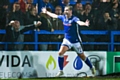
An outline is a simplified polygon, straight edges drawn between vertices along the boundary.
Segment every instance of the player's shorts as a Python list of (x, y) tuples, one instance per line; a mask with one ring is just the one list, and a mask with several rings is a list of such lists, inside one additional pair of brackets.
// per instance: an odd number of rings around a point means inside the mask
[(80, 42), (72, 43), (68, 40), (65, 38), (64, 37), (62, 44), (62, 46), (67, 46), (70, 50), (73, 46), (73, 48), (78, 54), (84, 53), (83, 52), (82, 46)]

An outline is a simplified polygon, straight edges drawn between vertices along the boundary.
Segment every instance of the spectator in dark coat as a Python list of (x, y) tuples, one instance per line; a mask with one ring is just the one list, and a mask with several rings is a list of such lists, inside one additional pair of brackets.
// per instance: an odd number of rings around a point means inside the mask
[[(0, 0), (0, 29), (5, 29), (6, 25), (8, 22), (8, 13), (9, 9), (8, 11), (9, 4), (9, 0)], [(4, 34), (0, 34), (0, 41), (4, 41)], [(0, 49), (2, 49), (2, 45), (0, 45)]]
[(16, 3), (13, 4), (13, 9), (9, 16), (9, 21), (13, 20), (17, 20), (20, 21), (21, 25), (24, 25), (25, 18), (24, 20), (25, 16), (25, 15), (20, 9), (20, 4), (16, 2)]
[(8, 21), (8, 15), (7, 17), (8, 13), (9, 1), (10, 0), (0, 0), (0, 29), (5, 29), (5, 27)]
[(12, 44), (8, 45), (7, 50), (23, 50), (23, 48), (24, 44), (14, 44), (14, 42), (24, 42), (24, 34), (23, 33), (29, 30), (32, 30), (36, 27), (40, 26), (41, 24), (40, 20), (39, 22), (36, 22), (38, 23), (34, 25), (34, 24), (26, 26), (21, 26), (19, 21), (11, 21), (10, 23), (6, 28), (6, 36), (5, 41), (8, 42), (12, 42), (10, 43)]
[[(26, 14), (25, 19), (25, 25), (28, 25), (36, 23), (38, 21), (40, 21), (40, 18), (37, 13), (36, 7), (33, 6), (27, 11), (26, 12), (25, 16)], [(26, 34), (25, 37), (25, 41), (28, 42), (33, 42), (34, 40), (34, 35), (32, 34)], [(27, 44), (26, 47), (28, 50), (34, 50), (34, 45), (32, 43), (31, 45)], [(37, 29), (33, 29), (35, 30), (39, 31), (39, 28), (35, 28)], [(34, 33), (34, 31), (32, 31), (34, 30), (30, 31)]]
[[(100, 18), (99, 19), (97, 27), (98, 30), (108, 30), (106, 31), (116, 30), (116, 27), (114, 25), (114, 20), (113, 19), (108, 12), (106, 12), (102, 15), (104, 16)], [(107, 35), (96, 36), (96, 41), (103, 42), (109, 42), (110, 40), (110, 35), (109, 34)], [(97, 48), (99, 48), (99, 50), (103, 50), (107, 51), (108, 47), (107, 45), (101, 45)], [(96, 47), (97, 47), (97, 46), (96, 45)]]
[[(40, 27), (40, 30), (44, 30), (52, 32), (54, 31), (53, 26), (52, 22), (53, 24), (53, 18), (52, 18), (49, 16), (45, 14), (41, 13), (40, 15), (42, 24)], [(47, 34), (40, 34), (39, 37), (39, 41), (42, 42), (49, 42), (47, 41), (51, 42), (51, 35)], [(47, 44), (40, 44), (40, 49), (41, 51), (45, 51), (48, 50), (49, 45)], [(49, 8), (47, 8), (48, 11), (53, 11)]]

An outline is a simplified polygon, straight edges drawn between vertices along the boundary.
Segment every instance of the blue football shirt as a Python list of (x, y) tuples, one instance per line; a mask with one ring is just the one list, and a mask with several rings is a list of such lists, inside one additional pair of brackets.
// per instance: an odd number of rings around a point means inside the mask
[[(64, 31), (65, 31), (65, 33), (64, 36), (66, 39), (68, 39), (71, 43), (76, 43), (76, 42), (79, 42), (79, 37), (81, 36), (79, 35), (79, 31), (78, 31), (79, 29), (78, 29), (78, 24), (77, 24), (77, 21), (79, 21), (79, 18), (75, 17), (75, 16), (71, 16), (71, 18), (68, 19), (65, 15), (60, 15), (58, 16), (58, 19), (61, 19), (63, 21), (63, 25), (64, 25)], [(81, 39), (81, 38), (80, 38)], [(80, 41), (81, 41), (81, 40)]]

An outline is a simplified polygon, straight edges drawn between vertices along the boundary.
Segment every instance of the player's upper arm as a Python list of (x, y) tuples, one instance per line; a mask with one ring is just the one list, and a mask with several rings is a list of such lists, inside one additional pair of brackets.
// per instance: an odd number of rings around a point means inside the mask
[(55, 14), (51, 16), (54, 18), (58, 18), (58, 15)]
[(64, 15), (58, 15), (58, 19), (62, 20), (63, 22), (64, 18)]
[(47, 14), (53, 18), (57, 18), (59, 16), (54, 13), (52, 13), (48, 11), (46, 11), (46, 15)]
[(74, 17), (74, 20), (77, 24), (80, 20), (80, 19), (76, 17)]
[(86, 24), (82, 21), (80, 21), (80, 19), (76, 17), (74, 17), (74, 21), (81, 26), (85, 25)]

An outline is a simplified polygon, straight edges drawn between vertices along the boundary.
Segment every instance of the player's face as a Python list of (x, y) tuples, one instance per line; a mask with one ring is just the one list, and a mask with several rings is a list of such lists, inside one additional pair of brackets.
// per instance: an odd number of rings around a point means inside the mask
[(71, 10), (67, 7), (65, 7), (64, 12), (65, 15), (67, 15), (71, 14), (72, 10)]

